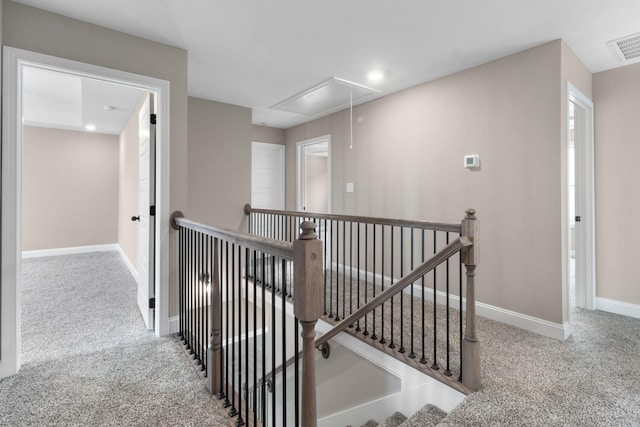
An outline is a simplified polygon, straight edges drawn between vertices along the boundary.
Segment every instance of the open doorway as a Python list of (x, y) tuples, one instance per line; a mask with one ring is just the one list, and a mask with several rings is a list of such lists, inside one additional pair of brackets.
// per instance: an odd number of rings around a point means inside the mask
[[(22, 274), (21, 263), (23, 246), (22, 235), (23, 202), (22, 183), (23, 172), (24, 102), (23, 86), (25, 73), (35, 70), (62, 73), (70, 82), (79, 77), (88, 79), (95, 83), (104, 83), (136, 89), (140, 94), (153, 93), (157, 94), (156, 104), (163, 117), (168, 117), (168, 82), (156, 79), (12, 48), (4, 47), (3, 123), (2, 172), (2, 260), (1, 307), (0, 378), (15, 374), (20, 366), (21, 338), (21, 310)], [(153, 157), (158, 166), (150, 169), (158, 178), (157, 199), (154, 209), (158, 223), (168, 217), (168, 164), (168, 119), (158, 123), (157, 153)], [(168, 334), (168, 271), (165, 263), (156, 262), (151, 268), (149, 285), (155, 292), (157, 297), (155, 318), (150, 325), (157, 335)], [(168, 259), (168, 239), (160, 239), (160, 225), (153, 225), (149, 232), (159, 244), (149, 254), (148, 259)], [(46, 210), (40, 215), (49, 215)]]
[(567, 182), (568, 224), (567, 283), (567, 299), (571, 311), (575, 307), (593, 310), (595, 306), (595, 253), (594, 162), (593, 121), (593, 103), (572, 85), (568, 84), (567, 95)]
[(331, 135), (326, 135), (320, 137), (298, 142), (297, 147), (297, 210), (304, 211), (315, 213), (331, 213)]

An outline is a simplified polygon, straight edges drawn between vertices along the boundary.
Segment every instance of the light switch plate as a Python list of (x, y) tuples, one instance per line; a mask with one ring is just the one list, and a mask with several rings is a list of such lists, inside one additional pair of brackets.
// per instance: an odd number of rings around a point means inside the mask
[(346, 192), (349, 193), (353, 193), (354, 191), (354, 184), (350, 182), (351, 183), (346, 183)]

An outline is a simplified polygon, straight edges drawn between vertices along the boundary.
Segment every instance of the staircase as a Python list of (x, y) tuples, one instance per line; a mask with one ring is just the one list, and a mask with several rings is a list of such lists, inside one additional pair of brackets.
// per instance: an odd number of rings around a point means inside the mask
[(393, 414), (381, 423), (379, 423), (373, 419), (368, 421), (360, 427), (433, 427), (438, 425), (447, 415), (445, 412), (433, 405), (428, 404), (417, 412), (412, 416), (408, 418), (399, 412)]

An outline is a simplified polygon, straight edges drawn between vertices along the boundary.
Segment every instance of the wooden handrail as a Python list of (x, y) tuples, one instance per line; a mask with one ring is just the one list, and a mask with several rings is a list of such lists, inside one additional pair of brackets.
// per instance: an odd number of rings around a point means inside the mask
[(383, 292), (368, 302), (360, 308), (342, 320), (331, 329), (315, 340), (316, 349), (327, 342), (332, 338), (349, 327), (366, 314), (375, 309), (432, 270), (451, 256), (465, 247), (473, 245), (472, 241), (465, 237), (459, 237), (424, 263), (420, 265)]
[(172, 227), (182, 227), (233, 243), (262, 252), (266, 252), (272, 255), (288, 260), (293, 260), (293, 244), (286, 242), (257, 236), (224, 228), (211, 226), (173, 215), (172, 218)]
[(303, 211), (294, 211), (278, 210), (258, 209), (252, 208), (249, 203), (244, 206), (244, 214), (257, 213), (316, 219), (320, 219), (335, 220), (349, 222), (356, 222), (366, 224), (386, 225), (440, 231), (461, 233), (461, 224), (454, 224), (435, 222), (421, 221), (376, 217), (372, 217), (319, 213), (314, 213)]

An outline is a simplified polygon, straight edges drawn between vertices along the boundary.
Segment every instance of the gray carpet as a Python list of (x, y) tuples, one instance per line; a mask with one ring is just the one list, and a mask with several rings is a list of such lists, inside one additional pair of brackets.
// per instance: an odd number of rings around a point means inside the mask
[(23, 313), (22, 317), (23, 363), (18, 375), (0, 381), (0, 426), (187, 426), (226, 425), (227, 420), (209, 394), (174, 338), (157, 338), (145, 329), (136, 304), (136, 284), (116, 251), (90, 254), (27, 259), (23, 263)]

